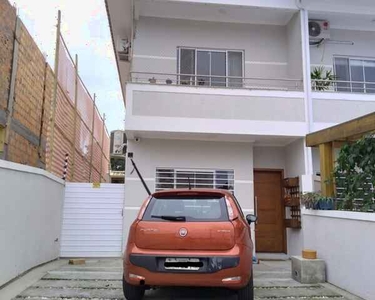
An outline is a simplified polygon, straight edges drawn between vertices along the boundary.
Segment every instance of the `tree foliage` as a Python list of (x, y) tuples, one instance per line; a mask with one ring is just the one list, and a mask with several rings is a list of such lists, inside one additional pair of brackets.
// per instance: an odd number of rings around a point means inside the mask
[(374, 191), (373, 187), (375, 186), (375, 138), (372, 136), (366, 136), (353, 143), (344, 145), (341, 149), (336, 163), (337, 163), (334, 174), (336, 183), (336, 186), (343, 188), (341, 196), (343, 199), (341, 209), (354, 210), (357, 208), (355, 204), (355, 200), (362, 200), (362, 204), (360, 208), (363, 211), (374, 210)]

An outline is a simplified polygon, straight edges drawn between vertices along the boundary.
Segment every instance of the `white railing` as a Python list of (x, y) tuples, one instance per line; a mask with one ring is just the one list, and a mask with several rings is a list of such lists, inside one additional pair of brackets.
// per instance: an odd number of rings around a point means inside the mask
[(135, 83), (140, 83), (168, 85), (195, 86), (193, 87), (207, 87), (245, 89), (277, 90), (282, 90), (303, 91), (303, 80), (299, 79), (279, 78), (249, 78), (233, 76), (205, 75), (188, 74), (168, 73), (137, 72), (131, 72), (130, 82)]
[(332, 80), (324, 80), (316, 79), (312, 81), (312, 88), (314, 91), (327, 92), (334, 92), (355, 93), (360, 93), (375, 94), (375, 82), (352, 81)]

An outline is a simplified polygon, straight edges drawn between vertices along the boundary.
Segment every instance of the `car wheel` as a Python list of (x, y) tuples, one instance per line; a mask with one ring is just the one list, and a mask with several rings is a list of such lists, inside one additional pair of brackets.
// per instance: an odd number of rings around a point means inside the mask
[(144, 287), (131, 285), (125, 281), (124, 277), (123, 280), (123, 292), (126, 300), (142, 300), (145, 293), (145, 289)]
[(247, 285), (243, 288), (238, 291), (238, 300), (253, 300), (254, 298), (253, 280), (253, 279), (252, 275)]

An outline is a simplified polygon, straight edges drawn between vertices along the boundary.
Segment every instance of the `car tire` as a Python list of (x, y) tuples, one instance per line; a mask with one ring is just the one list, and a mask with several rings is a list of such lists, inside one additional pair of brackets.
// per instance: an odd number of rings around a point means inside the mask
[(243, 288), (238, 291), (238, 300), (253, 300), (254, 298), (253, 278), (253, 276), (252, 275), (247, 285)]
[(140, 286), (135, 286), (130, 284), (126, 282), (124, 278), (123, 279), (123, 292), (126, 300), (142, 300), (144, 296), (145, 292), (145, 288)]

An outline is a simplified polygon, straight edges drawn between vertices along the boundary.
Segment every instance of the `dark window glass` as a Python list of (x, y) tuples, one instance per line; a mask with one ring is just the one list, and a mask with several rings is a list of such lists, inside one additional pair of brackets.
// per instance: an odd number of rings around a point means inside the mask
[(217, 197), (193, 197), (156, 198), (152, 198), (144, 214), (143, 220), (147, 221), (170, 222), (170, 221), (157, 218), (162, 216), (177, 217), (185, 217), (187, 222), (201, 222), (205, 221), (210, 222), (225, 221), (229, 220), (225, 199)]
[(195, 50), (193, 49), (181, 49), (180, 68), (180, 74), (191, 74), (191, 76), (187, 75), (184, 75), (180, 76), (180, 80), (181, 84), (192, 85), (194, 84), (195, 80)]
[[(337, 91), (345, 92), (349, 92), (351, 91), (350, 82), (349, 61), (349, 59), (345, 58), (335, 58), (335, 73), (337, 78), (335, 78), (339, 81), (337, 84)], [(342, 81), (348, 81), (346, 82), (340, 82)]]

